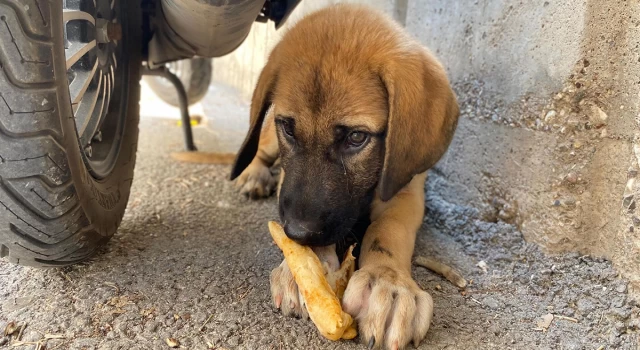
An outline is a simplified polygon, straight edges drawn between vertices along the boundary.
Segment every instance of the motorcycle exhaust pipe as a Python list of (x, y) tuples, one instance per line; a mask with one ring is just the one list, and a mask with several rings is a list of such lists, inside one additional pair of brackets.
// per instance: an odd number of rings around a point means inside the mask
[(266, 1), (262, 0), (161, 0), (161, 7), (156, 19), (154, 36), (149, 44), (149, 66), (153, 68), (172, 61), (197, 56), (212, 58), (225, 55), (235, 50), (246, 38), (251, 30), (252, 24), (260, 14)]

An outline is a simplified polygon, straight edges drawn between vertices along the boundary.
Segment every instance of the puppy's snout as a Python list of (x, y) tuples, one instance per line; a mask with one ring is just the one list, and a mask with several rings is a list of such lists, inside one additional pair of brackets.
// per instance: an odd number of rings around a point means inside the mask
[(322, 229), (323, 229), (322, 225), (316, 222), (310, 221), (302, 221), (295, 220), (291, 221), (287, 221), (284, 228), (286, 235), (291, 239), (302, 245), (315, 245), (319, 244), (322, 239), (323, 235)]

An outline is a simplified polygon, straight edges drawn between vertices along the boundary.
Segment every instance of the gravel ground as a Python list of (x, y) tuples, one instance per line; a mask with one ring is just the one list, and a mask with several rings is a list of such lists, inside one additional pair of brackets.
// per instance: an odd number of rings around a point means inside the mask
[[(137, 169), (129, 207), (118, 233), (104, 250), (91, 261), (71, 268), (40, 270), (0, 263), (0, 332), (11, 320), (25, 325), (20, 341), (46, 343), (46, 349), (169, 349), (165, 338), (174, 338), (186, 349), (366, 349), (354, 341), (330, 342), (320, 337), (309, 321), (282, 317), (270, 303), (268, 276), (283, 258), (268, 236), (266, 221), (277, 217), (275, 198), (252, 202), (238, 195), (227, 178), (230, 167), (182, 164), (170, 160), (169, 152), (181, 149), (181, 134), (173, 119), (148, 118), (174, 112), (145, 93)], [(640, 307), (627, 293), (627, 285), (607, 260), (574, 254), (548, 257), (535, 245), (526, 243), (514, 226), (501, 222), (484, 222), (476, 210), (451, 204), (434, 194), (446, 179), (433, 171), (427, 186), (427, 215), (419, 236), (415, 254), (431, 256), (459, 269), (472, 284), (463, 292), (423, 268), (413, 268), (417, 282), (434, 297), (435, 313), (432, 327), (419, 349), (639, 349)], [(201, 150), (232, 151), (240, 144), (246, 124), (246, 106), (230, 89), (214, 85), (201, 108), (209, 123), (195, 129), (196, 140)], [(16, 338), (0, 336), (0, 348), (9, 348)], [(544, 315), (556, 315), (549, 326), (542, 323)], [(12, 349), (36, 349), (36, 344), (26, 344)]]

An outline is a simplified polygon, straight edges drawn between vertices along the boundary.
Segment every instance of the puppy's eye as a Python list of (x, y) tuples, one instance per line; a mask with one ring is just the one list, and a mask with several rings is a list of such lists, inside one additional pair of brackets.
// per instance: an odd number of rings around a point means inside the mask
[(282, 128), (285, 134), (291, 137), (294, 137), (294, 126), (292, 121), (287, 119), (281, 119), (280, 122)]
[(347, 142), (348, 146), (353, 147), (359, 147), (361, 146), (368, 140), (369, 136), (367, 133), (356, 131), (350, 133), (347, 137)]

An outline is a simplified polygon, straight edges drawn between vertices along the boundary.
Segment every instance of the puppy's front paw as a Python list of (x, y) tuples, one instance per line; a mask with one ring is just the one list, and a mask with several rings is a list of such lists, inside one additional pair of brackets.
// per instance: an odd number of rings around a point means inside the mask
[(272, 270), (270, 277), (270, 285), (272, 298), (276, 308), (280, 308), (285, 316), (290, 316), (308, 318), (308, 313), (304, 303), (304, 299), (300, 294), (297, 285), (291, 272), (285, 260), (283, 260), (280, 266)]
[(415, 346), (424, 338), (429, 328), (433, 311), (433, 302), (431, 296), (420, 288), (410, 275), (385, 266), (365, 266), (354, 274), (347, 287), (343, 300), (343, 308), (358, 321), (360, 336), (364, 343), (371, 347), (384, 348), (394, 350), (404, 348), (412, 339)]
[(268, 166), (258, 159), (254, 159), (246, 169), (241, 174), (236, 181), (236, 187), (239, 188), (241, 193), (253, 199), (271, 196), (276, 187), (277, 183)]

